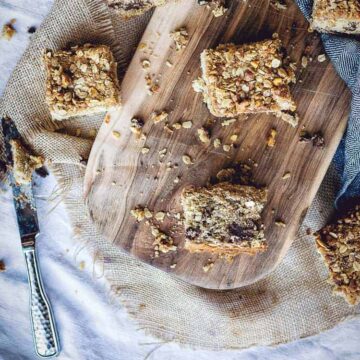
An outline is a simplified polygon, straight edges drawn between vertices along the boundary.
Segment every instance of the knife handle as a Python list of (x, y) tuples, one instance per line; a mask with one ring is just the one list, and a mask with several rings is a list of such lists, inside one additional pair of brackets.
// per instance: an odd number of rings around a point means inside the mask
[(28, 276), (30, 288), (30, 310), (35, 347), (37, 355), (41, 357), (50, 357), (57, 356), (60, 351), (59, 342), (54, 319), (51, 308), (43, 287), (35, 250), (34, 246), (23, 250), (25, 257), (28, 272)]

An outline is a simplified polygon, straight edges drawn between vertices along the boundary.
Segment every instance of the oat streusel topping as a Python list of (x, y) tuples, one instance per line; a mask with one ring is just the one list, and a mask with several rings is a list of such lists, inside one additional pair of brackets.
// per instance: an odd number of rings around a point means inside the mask
[(46, 86), (46, 100), (52, 116), (56, 120), (62, 120), (70, 117), (91, 114), (106, 111), (120, 104), (120, 91), (117, 76), (117, 65), (108, 46), (102, 45), (94, 46), (86, 43), (84, 46), (75, 46), (68, 50), (63, 50), (54, 52), (47, 49), (43, 57), (47, 75)]
[(351, 305), (357, 305), (360, 301), (360, 207), (358, 206), (346, 216), (339, 219), (335, 224), (327, 225), (315, 234), (317, 249), (322, 256), (329, 271), (329, 281), (333, 286), (334, 294), (342, 296)]
[(249, 44), (239, 45), (229, 44), (221, 45), (214, 49), (204, 50), (201, 56), (202, 77), (193, 83), (194, 90), (202, 93), (210, 111), (216, 117), (234, 117), (242, 114), (266, 112), (275, 114), (294, 125), (298, 122), (295, 115), (296, 105), (291, 96), (289, 88), (289, 83), (295, 83), (294, 65), (288, 63), (281, 52), (281, 40), (275, 39)]

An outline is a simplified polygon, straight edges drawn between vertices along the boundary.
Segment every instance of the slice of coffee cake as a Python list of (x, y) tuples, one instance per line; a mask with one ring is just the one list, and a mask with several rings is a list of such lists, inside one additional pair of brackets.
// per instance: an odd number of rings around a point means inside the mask
[(204, 50), (201, 55), (202, 77), (194, 81), (193, 86), (194, 90), (202, 93), (211, 114), (218, 117), (235, 117), (243, 114), (272, 113), (282, 118), (293, 126), (297, 125), (296, 105), (290, 93), (289, 84), (296, 81), (293, 68), (285, 65), (284, 57), (281, 51), (281, 39), (272, 39), (259, 42), (240, 45), (228, 44), (220, 45), (216, 48)]
[(346, 216), (338, 220), (337, 223), (328, 225), (315, 233), (317, 249), (322, 256), (330, 274), (329, 281), (333, 286), (333, 290), (334, 294), (342, 296), (351, 305), (357, 305), (360, 301), (360, 207), (356, 207), (354, 211), (351, 212)]
[(232, 184), (228, 182), (223, 182), (213, 186), (200, 188), (188, 187), (183, 190), (181, 202), (183, 207), (184, 213), (185, 234), (186, 240), (185, 248), (191, 252), (207, 252), (217, 254), (222, 254), (234, 256), (243, 253), (255, 254), (266, 250), (267, 246), (264, 234), (264, 227), (261, 218), (261, 213), (266, 202), (267, 196), (267, 190), (263, 188), (259, 189), (252, 186), (248, 186)]

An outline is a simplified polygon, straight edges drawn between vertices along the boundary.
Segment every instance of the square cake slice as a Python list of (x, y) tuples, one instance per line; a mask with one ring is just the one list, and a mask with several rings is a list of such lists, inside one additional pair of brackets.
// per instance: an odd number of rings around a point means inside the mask
[(333, 290), (334, 294), (342, 296), (351, 305), (357, 305), (360, 301), (360, 207), (356, 207), (354, 211), (351, 212), (346, 216), (338, 220), (337, 223), (328, 225), (315, 233), (317, 249), (322, 256), (330, 274), (329, 281), (333, 286)]
[(109, 7), (117, 11), (122, 17), (127, 18), (138, 16), (156, 6), (160, 6), (166, 4), (169, 0), (106, 0)]
[(216, 48), (204, 50), (201, 55), (202, 77), (194, 82), (193, 86), (195, 91), (202, 92), (206, 103), (212, 115), (219, 117), (235, 117), (242, 114), (271, 113), (281, 117), (292, 125), (297, 126), (296, 105), (290, 93), (289, 84), (296, 81), (293, 68), (285, 65), (284, 57), (281, 51), (281, 39), (271, 39), (259, 42), (241, 45), (228, 44), (220, 45)]
[(185, 236), (186, 239), (185, 248), (191, 252), (207, 252), (215, 254), (235, 256), (241, 253), (255, 254), (266, 250), (267, 246), (264, 234), (264, 227), (261, 218), (261, 213), (266, 202), (267, 198), (267, 190), (263, 188), (259, 189), (252, 186), (236, 185), (228, 182), (224, 182), (213, 186), (200, 188), (189, 187), (184, 189), (181, 198), (184, 214)]
[(313, 28), (321, 32), (333, 32), (353, 34), (360, 34), (360, 0), (315, 0), (313, 5), (312, 24)]
[(46, 81), (46, 101), (48, 105), (53, 119), (56, 120), (63, 120), (75, 116), (88, 115), (107, 111), (120, 104), (120, 90), (117, 75), (117, 65), (114, 59), (113, 55), (108, 46), (102, 45), (95, 45), (86, 44), (82, 46), (75, 46), (68, 50), (63, 50), (54, 52), (50, 50), (46, 51), (43, 58), (46, 69), (47, 80)]
[(32, 179), (32, 173), (37, 169), (41, 168), (44, 164), (44, 158), (40, 156), (36, 156), (29, 153), (22, 144), (19, 140), (11, 140), (10, 143), (13, 161), (13, 174), (16, 184), (20, 185), (29, 183)]

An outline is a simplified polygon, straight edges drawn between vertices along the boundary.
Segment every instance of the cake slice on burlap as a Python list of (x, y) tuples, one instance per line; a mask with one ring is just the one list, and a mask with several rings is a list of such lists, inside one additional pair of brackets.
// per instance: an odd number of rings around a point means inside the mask
[(328, 225), (315, 233), (317, 249), (322, 256), (329, 271), (329, 283), (333, 285), (333, 290), (334, 294), (342, 296), (351, 305), (357, 305), (360, 301), (360, 208), (359, 206), (345, 216), (339, 219), (336, 223)]
[(215, 254), (235, 256), (241, 253), (255, 254), (266, 250), (267, 246), (266, 240), (264, 234), (264, 227), (261, 218), (261, 213), (267, 200), (267, 190), (263, 188), (258, 189), (252, 186), (238, 185), (227, 182), (223, 182), (212, 186), (199, 188), (190, 187), (183, 189), (181, 201), (184, 213), (184, 219), (186, 243), (185, 248), (191, 252), (207, 252)]

